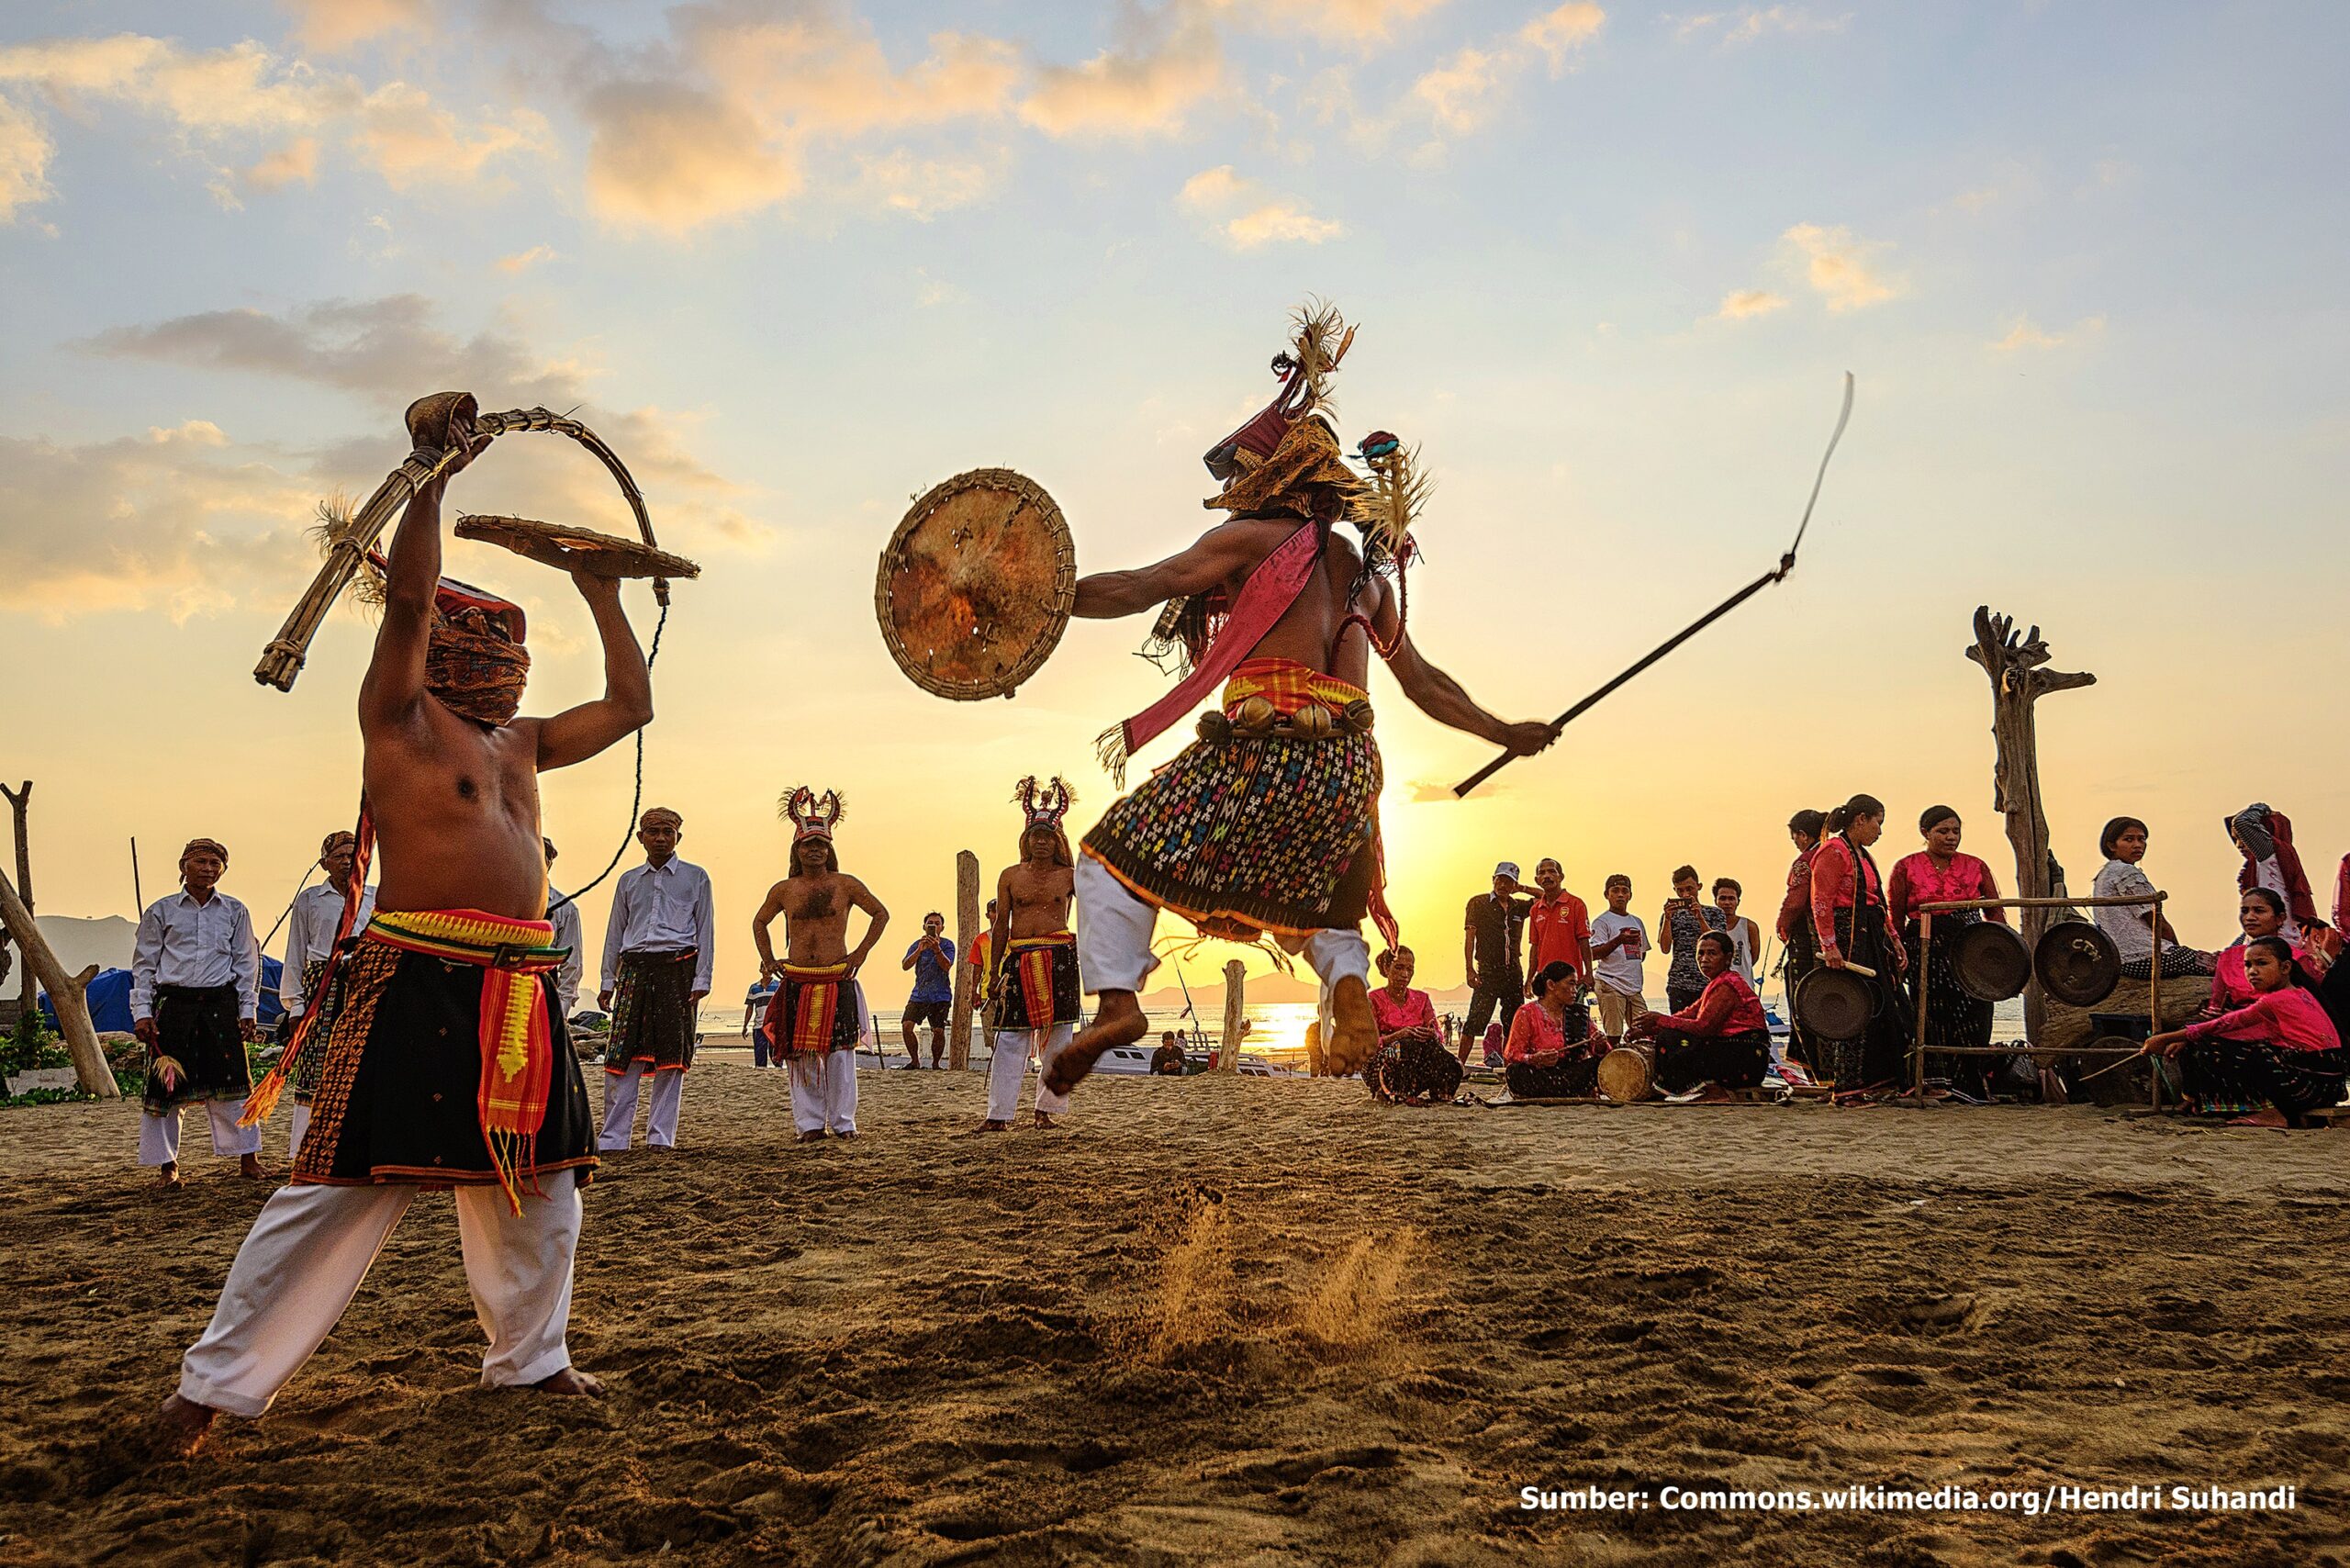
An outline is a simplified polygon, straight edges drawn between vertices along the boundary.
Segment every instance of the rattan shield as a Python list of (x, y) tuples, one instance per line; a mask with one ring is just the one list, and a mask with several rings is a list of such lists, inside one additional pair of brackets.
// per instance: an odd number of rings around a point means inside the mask
[(568, 572), (580, 570), (608, 577), (661, 577), (691, 579), (699, 576), (697, 563), (640, 543), (585, 529), (503, 515), (468, 514), (460, 517), (452, 529), (456, 537), (498, 544), (529, 559)]
[(1074, 543), (1060, 509), (1040, 487), (1012, 469), (984, 468), (960, 474), (934, 487), (914, 502), (881, 553), (876, 586), (877, 618), (890, 655), (915, 685), (956, 701), (1011, 695), (1050, 657), (1065, 629), (1076, 599)]

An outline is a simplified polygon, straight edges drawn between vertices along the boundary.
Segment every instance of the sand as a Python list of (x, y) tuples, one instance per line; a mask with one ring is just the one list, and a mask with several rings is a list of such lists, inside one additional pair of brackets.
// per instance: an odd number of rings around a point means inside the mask
[[(334, 1336), (263, 1422), (228, 1422), (195, 1460), (154, 1460), (136, 1441), (266, 1191), (199, 1155), (185, 1193), (158, 1196), (131, 1164), (134, 1106), (44, 1107), (0, 1118), (6, 1292), (0, 1294), (0, 1564), (755, 1562), (1285, 1562), (2311, 1563), (2350, 1555), (2344, 1134), (2229, 1133), (2091, 1108), (1848, 1112), (1823, 1107), (1379, 1109), (1348, 1082), (1097, 1080), (1066, 1133), (979, 1136), (979, 1076), (869, 1075), (856, 1143), (790, 1148), (781, 1076), (713, 1061), (692, 1077), (681, 1153), (613, 1160), (589, 1193), (571, 1344), (610, 1389), (600, 1403), (475, 1388), (478, 1347), (445, 1198), (418, 1204)], [(2299, 1486), (2298, 1510), (2263, 1513), (1524, 1513), (1519, 1486), (1821, 1488), (1959, 1483), (1990, 1488), (2155, 1482)]]

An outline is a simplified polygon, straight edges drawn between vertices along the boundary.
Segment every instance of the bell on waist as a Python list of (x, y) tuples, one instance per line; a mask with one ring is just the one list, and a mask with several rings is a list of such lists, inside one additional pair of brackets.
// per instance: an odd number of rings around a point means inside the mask
[(1277, 709), (1270, 700), (1260, 696), (1251, 696), (1237, 703), (1230, 716), (1232, 727), (1236, 734), (1248, 738), (1261, 738), (1270, 735), (1279, 716)]

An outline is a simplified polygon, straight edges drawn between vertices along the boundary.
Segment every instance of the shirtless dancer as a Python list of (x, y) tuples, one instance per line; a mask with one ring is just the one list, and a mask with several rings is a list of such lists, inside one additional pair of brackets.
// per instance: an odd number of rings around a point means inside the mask
[[(794, 1120), (800, 1144), (856, 1136), (856, 1047), (869, 1031), (869, 1017), (856, 977), (889, 922), (888, 911), (858, 879), (840, 872), (833, 832), (843, 812), (839, 795), (828, 791), (821, 800), (803, 786), (786, 795), (782, 809), (795, 825), (791, 869), (786, 879), (774, 884), (754, 920), (753, 934), (761, 960), (761, 978), (783, 977), (759, 1028), (773, 1052), (784, 1058), (789, 1073)], [(864, 910), (869, 922), (863, 939), (852, 952), (845, 945), (851, 910)], [(769, 928), (778, 913), (786, 918), (787, 954), (780, 963), (774, 955)]]
[[(1157, 963), (1149, 946), (1160, 909), (1186, 917), (1204, 934), (1251, 942), (1270, 934), (1287, 952), (1301, 953), (1320, 978), (1331, 1071), (1360, 1070), (1378, 1045), (1368, 990), (1369, 948), (1358, 927), (1368, 912), (1392, 946), (1374, 810), (1382, 775), (1363, 686), (1375, 646), (1413, 703), (1433, 718), (1523, 756), (1556, 739), (1552, 723), (1502, 722), (1421, 655), (1407, 633), (1394, 577), (1411, 557), (1409, 463), (1393, 437), (1379, 431), (1360, 443), (1371, 481), (1352, 471), (1317, 406), (1353, 335), (1326, 307), (1301, 312), (1292, 345), (1274, 362), (1284, 385), (1270, 405), (1204, 457), (1224, 491), (1205, 504), (1231, 515), (1181, 553), (1139, 570), (1095, 574), (1079, 581), (1073, 613), (1092, 619), (1137, 615), (1181, 599), (1159, 620), (1159, 639), (1180, 645), (1192, 672), (1173, 692), (1102, 738), (1113, 768), (1225, 683), (1220, 711), (1202, 717), (1201, 738), (1113, 807), (1086, 836), (1075, 879), (1084, 980), (1101, 998), (1094, 1022), (1046, 1070), (1046, 1089), (1065, 1095), (1109, 1047), (1139, 1040), (1149, 1026), (1135, 994)], [(1342, 522), (1362, 530), (1364, 550), (1337, 530)]]
[[(515, 717), (528, 669), (520, 609), (440, 578), (442, 486), (479, 449), (464, 427), (452, 431), (464, 454), (412, 498), (388, 550), (385, 612), (360, 698), (365, 813), (382, 851), (375, 912), (343, 966), (341, 997), (291, 1183), (270, 1197), (240, 1249), (207, 1330), (185, 1357), (180, 1388), (164, 1405), (165, 1431), (177, 1447), (194, 1448), (219, 1412), (258, 1417), (330, 1331), (417, 1193), (453, 1187), (469, 1288), (488, 1341), (481, 1383), (597, 1395), (598, 1381), (571, 1367), (565, 1341), (583, 1184), (594, 1167), (594, 1117), (560, 1014), (548, 1004), (562, 951), (551, 946), (537, 773), (589, 759), (651, 720), (647, 666), (611, 579), (574, 573), (602, 641), (607, 690), (601, 699), (543, 720)], [(247, 1118), (266, 1116), (296, 1050), (248, 1103)], [(485, 1056), (484, 1027), (498, 1046)]]
[[(1067, 1045), (1081, 1012), (1081, 984), (1075, 936), (1069, 925), (1074, 890), (1073, 858), (1061, 823), (1074, 797), (1059, 778), (1041, 790), (1033, 777), (1023, 780), (1016, 796), (1026, 819), (1021, 840), (1022, 861), (1002, 872), (991, 914), (990, 951), (1005, 957), (988, 982), (993, 1023), (988, 1114), (980, 1131), (1008, 1131), (1016, 1117), (1021, 1088), (1032, 1046), (1037, 1048), (1046, 1070)], [(1035, 1126), (1050, 1129), (1067, 1108), (1067, 1093), (1056, 1093), (1040, 1082), (1035, 1104)]]

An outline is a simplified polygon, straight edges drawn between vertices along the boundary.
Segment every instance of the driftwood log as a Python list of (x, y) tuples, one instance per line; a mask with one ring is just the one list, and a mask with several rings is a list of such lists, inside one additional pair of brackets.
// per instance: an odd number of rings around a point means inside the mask
[(987, 978), (970, 960), (977, 951), (981, 913), (979, 861), (974, 851), (958, 851), (956, 858), (957, 898), (957, 902), (958, 976), (953, 988), (956, 1000), (952, 1009), (949, 1045), (949, 1065), (957, 1071), (968, 1069), (974, 1010), (982, 999), (978, 995)]
[[(2045, 667), (2051, 655), (2036, 625), (2019, 634), (2012, 618), (1978, 607), (1974, 615), (1975, 642), (1965, 655), (1983, 667), (1991, 684), (1994, 707), (1995, 806), (2002, 812), (2017, 865), (2016, 895), (2020, 898), (2062, 898), (2067, 895), (2064, 871), (2049, 848), (2049, 829), (2037, 770), (2035, 702), (2044, 694), (2093, 685), (2093, 674), (2059, 672)], [(2035, 979), (2025, 992), (2026, 1037), (2040, 1042), (2049, 1003)], [(2020, 928), (2026, 943), (2035, 946), (2053, 913), (2043, 908), (2020, 911)]]
[(84, 990), (97, 971), (92, 967), (76, 975), (68, 973), (39, 929), (33, 916), (6, 875), (0, 872), (0, 917), (26, 958), (28, 978), (36, 977), (50, 995), (82, 1090), (103, 1100), (119, 1099), (119, 1092), (94, 1028)]
[[(15, 791), (0, 784), (0, 797), (5, 797), (12, 810), (17, 894), (29, 915), (35, 907), (30, 873), (28, 841), (28, 802), (33, 782), (27, 780)], [(28, 960), (20, 980), (20, 1017), (30, 1015), (36, 1008), (36, 975)]]
[(1235, 959), (1226, 962), (1224, 970), (1225, 991), (1223, 1034), (1216, 1062), (1217, 1070), (1237, 1072), (1245, 1023), (1245, 991), (1246, 969), (1241, 961)]

